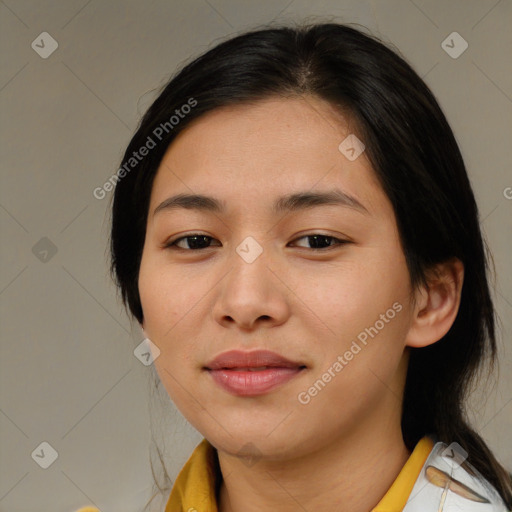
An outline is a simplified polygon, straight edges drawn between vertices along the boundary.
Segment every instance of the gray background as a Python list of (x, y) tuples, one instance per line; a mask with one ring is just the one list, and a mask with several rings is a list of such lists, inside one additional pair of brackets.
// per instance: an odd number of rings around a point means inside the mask
[[(0, 2), (0, 91), (2, 175), (0, 213), (2, 249), (0, 291), (2, 303), (0, 401), (0, 511), (66, 512), (94, 502), (103, 511), (139, 511), (149, 494), (152, 483), (148, 460), (149, 431), (148, 408), (152, 370), (134, 357), (133, 351), (144, 336), (123, 312), (107, 273), (108, 197), (98, 201), (91, 192), (116, 171), (121, 155), (143, 111), (176, 67), (229, 35), (275, 20), (283, 22), (310, 19), (360, 23), (397, 48), (431, 87), (444, 110), (460, 144), (477, 197), (486, 236), (494, 254), (497, 276), (495, 299), (502, 322), (500, 330), (501, 374), (487, 395), (477, 389), (471, 413), (478, 428), (502, 462), (512, 470), (512, 275), (510, 271), (512, 184), (512, 74), (510, 63), (512, 8), (511, 0), (446, 0), (336, 1), (275, 0), (255, 1), (213, 0), (168, 1), (6, 0)], [(173, 478), (200, 438), (163, 398), (157, 407), (167, 411), (158, 427), (165, 433), (170, 473)], [(47, 469), (42, 469), (30, 455), (45, 440), (58, 452), (58, 459)], [(440, 45), (455, 30), (470, 44), (467, 50), (455, 60)], [(45, 60), (30, 45), (45, 30), (58, 42), (58, 49)]]

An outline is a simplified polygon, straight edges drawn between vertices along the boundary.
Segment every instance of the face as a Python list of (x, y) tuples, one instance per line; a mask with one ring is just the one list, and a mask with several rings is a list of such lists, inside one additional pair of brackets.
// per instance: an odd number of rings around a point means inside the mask
[(194, 427), (218, 449), (234, 454), (250, 443), (260, 452), (276, 458), (303, 455), (366, 429), (380, 428), (384, 423), (399, 428), (400, 400), (406, 369), (405, 346), (413, 312), (409, 276), (391, 204), (378, 183), (364, 152), (354, 160), (350, 145), (338, 147), (353, 132), (350, 123), (325, 102), (314, 97), (268, 99), (249, 105), (220, 109), (203, 116), (181, 133), (169, 148), (156, 175), (152, 191), (139, 282), (145, 333), (161, 351), (154, 364), (172, 400)]

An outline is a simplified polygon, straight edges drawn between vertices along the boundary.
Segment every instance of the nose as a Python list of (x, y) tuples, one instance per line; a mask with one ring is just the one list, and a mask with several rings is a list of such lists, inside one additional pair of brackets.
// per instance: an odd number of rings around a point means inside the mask
[(214, 319), (224, 327), (237, 328), (248, 331), (263, 327), (269, 328), (285, 323), (290, 316), (289, 297), (289, 292), (284, 284), (276, 275), (278, 273), (276, 265), (270, 265), (264, 251), (256, 260), (250, 263), (246, 261), (235, 252), (229, 259), (228, 265), (230, 270), (220, 284), (213, 310)]

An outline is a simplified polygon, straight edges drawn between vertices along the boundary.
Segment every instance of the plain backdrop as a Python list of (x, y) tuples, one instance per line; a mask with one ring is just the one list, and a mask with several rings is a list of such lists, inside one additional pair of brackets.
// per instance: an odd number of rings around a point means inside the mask
[[(497, 276), (494, 294), (500, 319), (500, 375), (485, 395), (477, 388), (471, 414), (478, 429), (502, 462), (512, 470), (512, 274), (510, 270), (512, 188), (512, 72), (509, 58), (512, 45), (512, 2), (508, 0), (314, 0), (270, 0), (248, 1), (222, 0), (106, 0), (4, 0), (0, 2), (0, 97), (2, 184), (0, 197), (1, 257), (0, 294), (2, 305), (0, 376), (0, 511), (69, 512), (85, 504), (96, 504), (103, 511), (139, 511), (149, 495), (152, 481), (148, 460), (149, 432), (148, 407), (151, 370), (132, 353), (144, 336), (124, 313), (108, 275), (107, 246), (109, 196), (100, 200), (92, 195), (117, 169), (125, 147), (143, 113), (167, 78), (181, 65), (227, 37), (266, 23), (305, 20), (359, 23), (399, 51), (434, 91), (458, 139), (476, 194), (485, 235), (493, 253)], [(200, 437), (168, 403), (164, 429), (169, 470), (174, 478)], [(441, 44), (455, 31), (469, 46), (457, 59), (449, 55)], [(58, 455), (46, 470), (39, 464)], [(45, 56), (57, 43), (59, 48)]]

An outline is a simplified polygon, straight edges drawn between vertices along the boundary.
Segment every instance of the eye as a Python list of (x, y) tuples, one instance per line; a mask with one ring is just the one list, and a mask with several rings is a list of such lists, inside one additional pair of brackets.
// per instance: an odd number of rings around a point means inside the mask
[(211, 241), (215, 240), (214, 238), (209, 236), (197, 233), (194, 233), (177, 239), (171, 242), (166, 243), (164, 247), (167, 248), (173, 249), (192, 250), (196, 251), (208, 248)]
[(348, 241), (336, 238), (335, 237), (318, 233), (314, 233), (306, 235), (295, 240), (294, 243), (300, 240), (306, 239), (309, 244), (311, 249), (316, 250), (324, 250), (328, 249), (337, 245), (341, 245), (349, 243)]
[[(297, 238), (293, 243), (298, 246), (318, 251), (324, 251), (330, 248), (348, 243), (348, 241), (336, 238), (335, 237), (318, 233), (313, 233)], [(189, 235), (181, 237), (164, 245), (164, 248), (175, 249), (179, 249), (187, 251), (199, 251), (211, 247), (211, 242), (215, 240), (214, 238), (209, 236), (198, 233), (194, 233)], [(296, 242), (302, 240), (306, 240), (310, 247), (304, 247)], [(220, 246), (220, 242), (216, 245)]]

